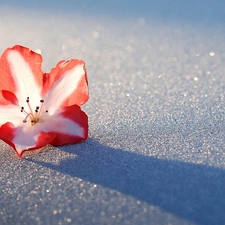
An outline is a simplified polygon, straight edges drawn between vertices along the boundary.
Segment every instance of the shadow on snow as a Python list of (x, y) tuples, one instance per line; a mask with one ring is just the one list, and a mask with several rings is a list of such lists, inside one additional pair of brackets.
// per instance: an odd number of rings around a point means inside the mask
[(64, 150), (77, 155), (74, 159), (68, 159), (63, 161), (58, 165), (38, 161), (31, 159), (26, 159), (41, 165), (68, 175), (86, 180), (120, 192), (159, 207), (173, 214), (201, 225), (212, 224), (225, 224), (225, 170), (217, 168), (183, 162), (163, 160), (134, 153), (124, 151), (120, 149), (114, 149), (110, 147), (101, 145), (91, 138), (88, 141), (82, 144), (82, 150), (75, 150), (71, 151), (66, 148)]

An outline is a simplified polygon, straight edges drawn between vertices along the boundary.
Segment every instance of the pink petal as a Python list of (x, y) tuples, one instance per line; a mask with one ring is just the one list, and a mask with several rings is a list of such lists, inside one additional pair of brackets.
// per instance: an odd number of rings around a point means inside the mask
[(20, 112), (20, 107), (19, 109), (18, 105), (10, 104), (6, 105), (8, 106), (4, 105), (0, 105), (0, 126), (1, 126), (7, 122), (13, 123), (12, 124), (16, 127), (21, 126), (22, 123), (23, 125), (23, 121), (25, 117), (25, 115), (24, 114)]
[(2, 125), (0, 129), (0, 138), (5, 142), (11, 146), (15, 150), (19, 157), (21, 157), (24, 151), (33, 150), (44, 146), (48, 144), (57, 145), (62, 145), (67, 144), (78, 143), (87, 139), (88, 135), (88, 118), (86, 114), (81, 110), (79, 106), (74, 105), (65, 108), (54, 115), (50, 116), (45, 116), (44, 120), (39, 122), (32, 126), (28, 123), (21, 123), (19, 126), (15, 127), (12, 123), (8, 122)]
[(6, 99), (4, 100), (8, 100), (9, 104), (10, 104), (10, 103), (14, 105), (18, 105), (18, 100), (14, 93), (11, 92), (6, 90), (2, 90), (2, 96)]
[(75, 105), (64, 108), (64, 109), (59, 112), (57, 116), (57, 114), (48, 119), (48, 123), (43, 124), (43, 128), (42, 128), (44, 132), (50, 132), (55, 135), (55, 137), (50, 143), (50, 144), (55, 145), (62, 145), (67, 144), (78, 143), (87, 139), (88, 135), (88, 118), (86, 114), (81, 110), (79, 106)]
[(42, 131), (38, 130), (34, 130), (30, 132), (23, 131), (25, 130), (20, 127), (15, 127), (12, 123), (8, 122), (1, 126), (0, 131), (0, 138), (14, 149), (19, 157), (22, 157), (22, 155), (25, 151), (37, 149), (45, 146), (51, 142), (55, 137), (56, 136), (52, 133), (46, 133)]
[(3, 124), (0, 129), (0, 138), (9, 145), (14, 148), (15, 147), (13, 143), (12, 142), (14, 135), (14, 127), (12, 123), (8, 122), (4, 124)]
[[(12, 48), (7, 48), (2, 55), (0, 61), (0, 78), (1, 76), (0, 90), (6, 90), (11, 92), (15, 94), (19, 101), (26, 99), (26, 98), (38, 95), (38, 98), (40, 98), (40, 91), (42, 87), (43, 81), (43, 74), (41, 69), (42, 57), (38, 54), (32, 51), (27, 48), (17, 45)], [(0, 104), (7, 104), (7, 102), (3, 95), (2, 91), (0, 94)]]
[(88, 88), (86, 71), (84, 62), (76, 59), (71, 59), (73, 60), (59, 62), (56, 67), (52, 69), (50, 73), (44, 74), (44, 87), (42, 93), (44, 97), (46, 103), (49, 107), (49, 110), (53, 112), (59, 108), (63, 108), (67, 106), (73, 105), (75, 104), (80, 106), (84, 104), (88, 99)]

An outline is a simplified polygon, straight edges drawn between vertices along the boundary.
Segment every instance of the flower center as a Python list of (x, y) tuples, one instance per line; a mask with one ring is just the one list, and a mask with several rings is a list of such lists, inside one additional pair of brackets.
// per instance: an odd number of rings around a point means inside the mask
[[(22, 105), (20, 112), (21, 111), (25, 116), (25, 117), (23, 121), (23, 123), (26, 123), (29, 119), (31, 123), (31, 125), (32, 125), (36, 124), (40, 119), (43, 106), (44, 100), (40, 100), (40, 103), (38, 107), (37, 105), (34, 111), (33, 111), (31, 106), (30, 104), (30, 100), (28, 96), (26, 102), (27, 103), (29, 110), (30, 111), (26, 111)], [(48, 113), (48, 110), (46, 110), (45, 113)]]

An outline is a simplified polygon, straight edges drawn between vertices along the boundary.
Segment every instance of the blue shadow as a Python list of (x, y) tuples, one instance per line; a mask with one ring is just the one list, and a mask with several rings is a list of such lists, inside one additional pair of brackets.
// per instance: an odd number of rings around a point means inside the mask
[(82, 179), (120, 192), (159, 207), (177, 216), (200, 225), (210, 225), (214, 224), (219, 225), (225, 224), (225, 170), (218, 168), (176, 161), (161, 160), (156, 158), (129, 152), (104, 146), (92, 139), (82, 144), (82, 149), (71, 151), (65, 147), (64, 151), (68, 151), (72, 154), (76, 154), (75, 158), (62, 161), (59, 165), (54, 165), (49, 163), (37, 161), (33, 159), (26, 159), (40, 165), (70, 176)]

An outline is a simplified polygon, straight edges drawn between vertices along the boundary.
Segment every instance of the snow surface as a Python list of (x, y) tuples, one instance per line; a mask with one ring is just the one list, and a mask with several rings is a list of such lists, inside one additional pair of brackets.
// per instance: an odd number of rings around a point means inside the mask
[(71, 1), (0, 1), (0, 51), (17, 44), (21, 44), (42, 53), (44, 59), (43, 70), (47, 72), (62, 59), (78, 58), (85, 60), (89, 78), (90, 100), (83, 108), (89, 116), (89, 139), (82, 144), (59, 147), (48, 147), (27, 154), (20, 160), (9, 146), (1, 142), (0, 172), (0, 224), (26, 225), (58, 224), (101, 225), (105, 224), (136, 225), (184, 225), (188, 224), (207, 225), (220, 225), (225, 224), (225, 106), (225, 30), (224, 1), (185, 1), (181, 0), (135, 1), (122, 0), (110, 1)]

